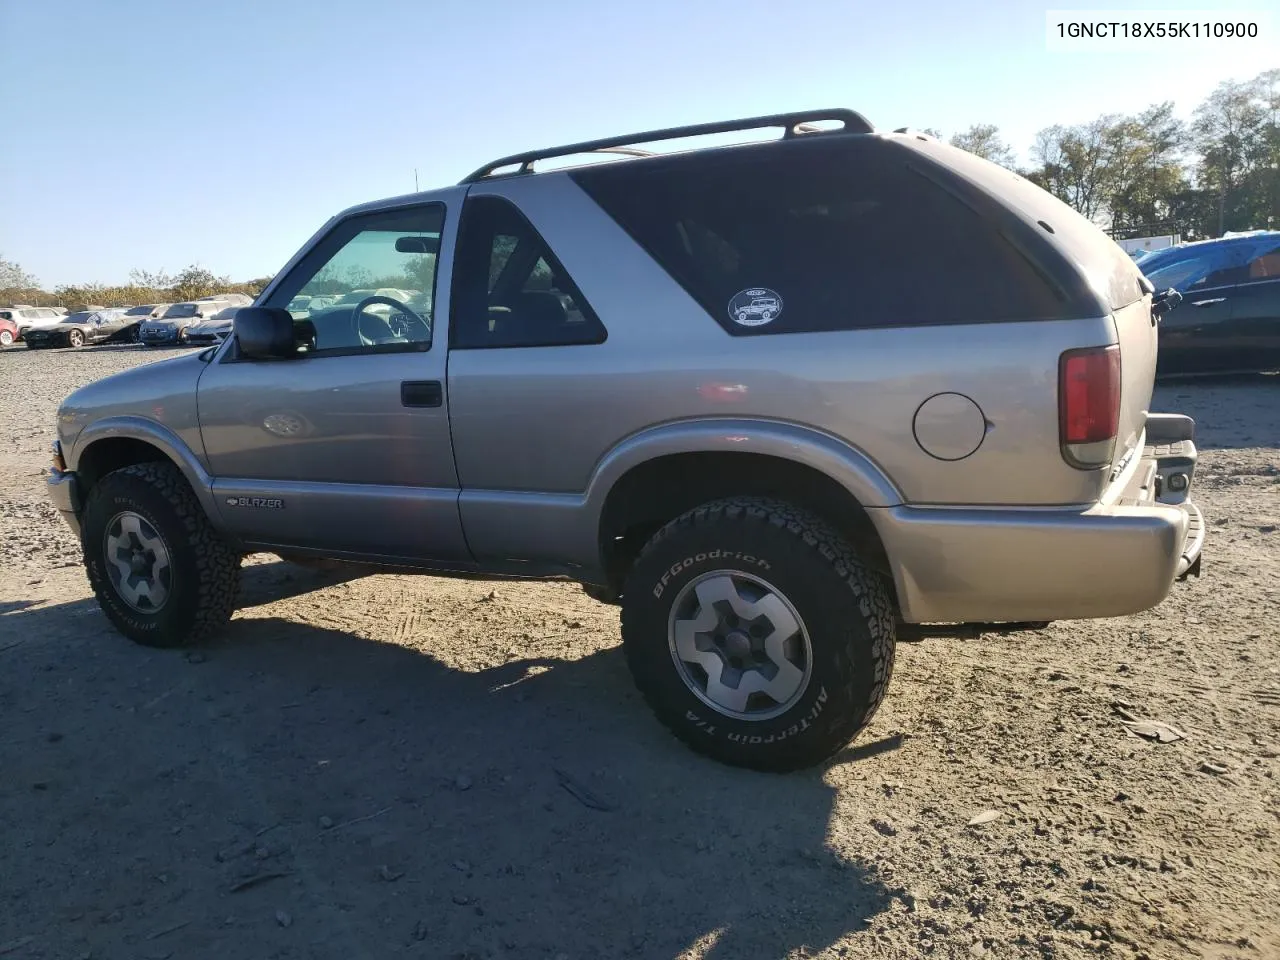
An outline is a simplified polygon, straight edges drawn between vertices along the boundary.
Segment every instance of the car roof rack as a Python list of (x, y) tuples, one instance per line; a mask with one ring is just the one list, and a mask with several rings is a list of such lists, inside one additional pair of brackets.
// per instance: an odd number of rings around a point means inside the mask
[[(463, 184), (473, 183), (496, 176), (518, 176), (532, 173), (532, 165), (536, 161), (588, 153), (614, 153), (637, 157), (654, 156), (652, 152), (637, 148), (636, 144), (773, 127), (785, 127), (783, 138), (824, 133), (873, 133), (875, 128), (860, 114), (844, 107), (788, 113), (663, 129), (576, 143), (558, 147), (532, 151), (501, 158), (485, 165), (462, 180)], [(838, 120), (844, 127), (838, 130), (824, 130), (815, 124)], [(501, 174), (495, 172), (510, 166), (518, 166), (518, 170)]]

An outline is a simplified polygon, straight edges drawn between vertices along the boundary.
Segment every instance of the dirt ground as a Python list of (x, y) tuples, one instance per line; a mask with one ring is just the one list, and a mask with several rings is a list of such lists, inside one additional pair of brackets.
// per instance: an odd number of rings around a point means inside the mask
[[(1059, 623), (1039, 634), (902, 644), (889, 698), (871, 728), (832, 765), (797, 775), (771, 776), (728, 769), (689, 753), (660, 728), (634, 693), (620, 653), (617, 613), (570, 586), (383, 576), (341, 581), (256, 555), (246, 571), (241, 610), (223, 642), (185, 653), (140, 649), (113, 633), (90, 596), (73, 537), (47, 501), (42, 480), (58, 400), (87, 380), (172, 353), (132, 348), (0, 353), (0, 958), (544, 958), (1019, 957), (1280, 958), (1280, 376), (1161, 386), (1154, 407), (1196, 416), (1203, 450), (1196, 490), (1210, 527), (1202, 579), (1181, 584), (1157, 611), (1113, 621)], [(1156, 744), (1128, 733), (1118, 709), (1176, 726), (1186, 739)]]

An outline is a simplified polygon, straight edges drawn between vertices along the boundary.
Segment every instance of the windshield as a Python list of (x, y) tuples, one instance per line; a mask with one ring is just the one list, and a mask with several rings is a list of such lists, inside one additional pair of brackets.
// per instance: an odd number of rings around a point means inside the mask
[(61, 320), (61, 322), (70, 324), (87, 322), (92, 317), (96, 315), (92, 312), (85, 311), (71, 314)]
[(131, 308), (126, 312), (125, 316), (138, 316), (150, 314), (154, 308), (153, 305), (145, 305)]
[(171, 306), (165, 313), (161, 319), (194, 317), (198, 309), (197, 305), (193, 303), (184, 303)]

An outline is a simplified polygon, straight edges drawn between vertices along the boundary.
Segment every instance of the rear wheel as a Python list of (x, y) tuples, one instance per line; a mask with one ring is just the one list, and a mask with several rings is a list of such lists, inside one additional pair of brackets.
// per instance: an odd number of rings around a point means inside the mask
[(621, 597), (624, 650), (638, 688), (661, 721), (693, 749), (726, 763), (763, 770), (792, 770), (818, 763), (836, 753), (870, 722), (887, 690), (894, 660), (894, 614), (887, 588), (828, 524), (806, 512), (780, 501), (746, 498), (717, 501), (692, 510), (669, 524), (649, 542), (629, 574)]
[(101, 608), (115, 627), (128, 638), (147, 646), (174, 647), (196, 642), (222, 628), (234, 610), (239, 585), (240, 557), (213, 528), (180, 471), (173, 464), (154, 462), (129, 466), (106, 475), (92, 488), (83, 514), (82, 547), (89, 580)]
[(12, 332), (8, 330), (0, 331), (0, 347), (7, 348), (13, 345), (14, 341), (14, 337)]

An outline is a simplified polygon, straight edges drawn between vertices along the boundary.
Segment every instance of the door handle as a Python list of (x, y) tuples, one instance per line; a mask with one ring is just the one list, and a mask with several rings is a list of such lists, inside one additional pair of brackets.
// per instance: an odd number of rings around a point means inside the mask
[(1195, 301), (1191, 301), (1192, 306), (1200, 307), (1225, 302), (1227, 298), (1222, 297), (1208, 299)]
[(441, 407), (443, 400), (443, 389), (440, 381), (402, 381), (401, 386), (401, 397), (402, 405), (406, 407)]

